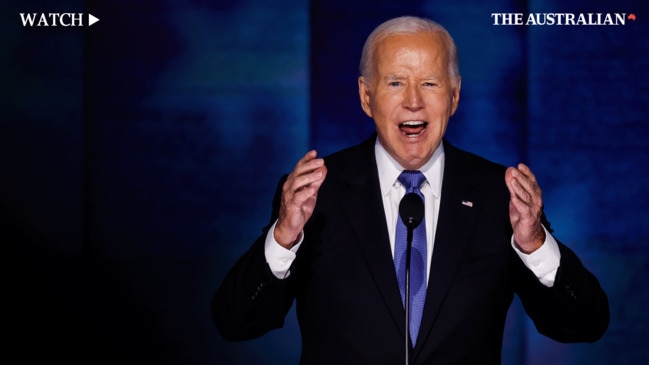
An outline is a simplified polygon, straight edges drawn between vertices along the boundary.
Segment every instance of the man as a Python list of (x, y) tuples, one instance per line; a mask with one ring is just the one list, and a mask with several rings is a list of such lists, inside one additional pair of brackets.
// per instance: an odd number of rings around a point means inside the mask
[[(605, 333), (609, 318), (608, 300), (595, 277), (584, 267), (574, 253), (552, 236), (544, 216), (541, 192), (533, 173), (524, 165), (506, 168), (456, 148), (443, 138), (449, 119), (457, 109), (461, 85), (456, 47), (448, 32), (435, 22), (413, 17), (400, 17), (380, 25), (367, 39), (361, 58), (361, 75), (358, 81), (361, 107), (376, 124), (376, 135), (361, 144), (321, 159), (311, 150), (280, 183), (273, 204), (271, 224), (229, 272), (211, 303), (214, 323), (226, 340), (243, 340), (257, 337), (281, 325), (295, 298), (302, 339), (301, 364), (402, 364), (407, 353), (411, 364), (499, 364), (505, 318), (515, 292), (519, 295), (527, 312), (540, 332), (561, 342), (596, 341)], [(425, 206), (422, 227), (423, 246), (416, 246), (413, 238), (411, 281), (416, 286), (409, 310), (408, 335), (406, 325), (403, 240), (399, 225), (399, 203), (408, 190), (422, 196)], [(423, 284), (418, 282), (417, 270), (423, 270)], [(411, 343), (407, 351), (404, 339)]]

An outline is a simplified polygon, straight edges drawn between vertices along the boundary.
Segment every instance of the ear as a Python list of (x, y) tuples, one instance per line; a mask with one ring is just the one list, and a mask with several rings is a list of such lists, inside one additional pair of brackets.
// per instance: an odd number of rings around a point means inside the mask
[(451, 115), (453, 115), (457, 109), (459, 103), (460, 95), (461, 83), (461, 79), (458, 75), (458, 79), (457, 84), (454, 88), (452, 92), (451, 109)]
[(369, 91), (369, 86), (363, 76), (359, 76), (358, 81), (359, 95), (362, 109), (371, 119), (372, 113), (370, 105), (371, 97)]

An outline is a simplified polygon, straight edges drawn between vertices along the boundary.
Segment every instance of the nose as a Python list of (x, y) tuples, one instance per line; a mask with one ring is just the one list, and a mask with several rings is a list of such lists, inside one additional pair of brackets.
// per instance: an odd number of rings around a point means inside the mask
[(404, 103), (404, 107), (409, 110), (414, 111), (418, 110), (423, 108), (424, 103), (422, 98), (421, 91), (418, 86), (419, 85), (414, 84), (410, 84), (405, 88)]

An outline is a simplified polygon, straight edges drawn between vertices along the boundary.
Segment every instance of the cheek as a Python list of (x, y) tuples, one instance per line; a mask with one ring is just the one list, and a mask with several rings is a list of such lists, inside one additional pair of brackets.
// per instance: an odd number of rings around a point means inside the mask
[(431, 116), (435, 118), (447, 118), (453, 114), (453, 110), (454, 106), (452, 102), (452, 97), (437, 97), (432, 99), (431, 99), (428, 105), (431, 112)]
[(377, 106), (377, 112), (384, 118), (386, 123), (391, 124), (395, 124), (399, 119), (403, 109), (401, 105), (401, 102), (398, 97), (393, 97), (389, 98), (382, 99)]

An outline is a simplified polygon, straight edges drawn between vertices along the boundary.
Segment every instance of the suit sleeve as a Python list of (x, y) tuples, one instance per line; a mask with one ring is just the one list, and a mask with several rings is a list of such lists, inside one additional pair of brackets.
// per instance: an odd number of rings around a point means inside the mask
[(513, 258), (518, 269), (516, 289), (526, 311), (533, 321), (538, 331), (542, 334), (560, 342), (595, 342), (603, 335), (609, 325), (609, 306), (607, 297), (596, 277), (585, 268), (575, 253), (558, 241), (561, 254), (561, 259), (554, 286), (548, 287), (541, 284), (531, 271), (527, 270), (517, 256)]
[[(231, 341), (240, 341), (256, 338), (261, 336), (269, 331), (283, 326), (285, 317), (291, 306), (294, 298), (293, 281), (291, 277), (283, 280), (277, 279), (272, 273), (266, 261), (264, 250), (264, 243), (267, 232), (271, 224), (263, 230), (262, 234), (228, 272), (212, 299), (211, 306), (211, 313), (214, 324), (224, 339)], [(273, 212), (271, 216), (271, 222), (275, 221), (277, 217), (281, 195), (281, 188), (285, 179), (284, 177), (278, 185), (273, 202)]]

